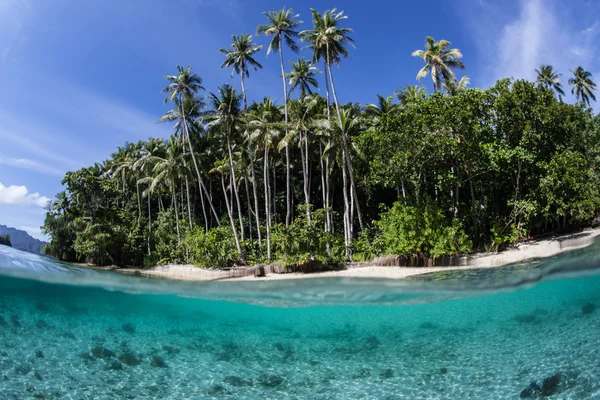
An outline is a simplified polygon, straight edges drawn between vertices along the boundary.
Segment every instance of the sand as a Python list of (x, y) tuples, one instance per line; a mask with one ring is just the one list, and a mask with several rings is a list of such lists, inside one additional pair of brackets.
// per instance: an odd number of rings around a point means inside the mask
[(507, 250), (497, 253), (481, 253), (458, 258), (457, 266), (417, 267), (378, 266), (371, 263), (362, 263), (349, 265), (344, 270), (315, 273), (270, 273), (270, 268), (266, 266), (266, 275), (262, 277), (255, 277), (255, 270), (260, 267), (252, 267), (229, 270), (212, 270), (202, 269), (192, 265), (165, 265), (142, 269), (112, 269), (122, 273), (139, 275), (151, 277), (193, 281), (233, 280), (242, 281), (255, 281), (335, 277), (383, 278), (392, 279), (403, 279), (411, 276), (441, 271), (489, 268), (493, 268), (527, 260), (549, 257), (571, 250), (586, 247), (592, 244), (596, 237), (600, 235), (600, 228), (594, 228), (578, 233), (552, 237), (547, 239), (531, 241), (518, 244)]

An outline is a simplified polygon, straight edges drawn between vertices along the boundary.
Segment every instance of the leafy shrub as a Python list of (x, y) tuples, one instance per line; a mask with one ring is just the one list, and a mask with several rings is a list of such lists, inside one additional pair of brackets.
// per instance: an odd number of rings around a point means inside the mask
[(238, 256), (234, 237), (230, 229), (225, 227), (214, 228), (205, 233), (204, 228), (200, 226), (185, 238), (184, 244), (189, 250), (190, 261), (194, 264), (204, 268), (221, 268), (230, 267), (235, 264)]
[(408, 256), (417, 255), (436, 258), (443, 255), (450, 255), (470, 252), (472, 248), (472, 243), (458, 220), (448, 220), (444, 215), (441, 209), (435, 206), (434, 202), (428, 202), (422, 206), (407, 206), (400, 202), (396, 202), (390, 210), (382, 213), (381, 220), (376, 223), (380, 234), (375, 237), (374, 244), (375, 248), (382, 249), (385, 254), (404, 255)]
[(183, 262), (184, 257), (180, 248), (178, 245), (175, 219), (175, 215), (173, 209), (169, 209), (158, 213), (157, 219), (152, 224), (153, 230), (154, 250), (151, 258), (146, 258), (146, 265), (152, 265)]
[(325, 232), (324, 228), (325, 214), (325, 209), (314, 210), (311, 214), (311, 221), (309, 225), (306, 217), (304, 206), (300, 206), (298, 210), (298, 217), (287, 227), (283, 224), (278, 224), (273, 227), (271, 238), (272, 244), (272, 250), (276, 260), (286, 265), (292, 265), (305, 263), (313, 260), (324, 263), (331, 262), (340, 262), (343, 251), (343, 244), (340, 243), (340, 238)]

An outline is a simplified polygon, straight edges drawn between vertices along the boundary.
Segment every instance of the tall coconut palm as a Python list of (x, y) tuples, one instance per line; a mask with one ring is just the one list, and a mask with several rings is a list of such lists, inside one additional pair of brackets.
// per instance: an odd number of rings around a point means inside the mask
[[(354, 29), (339, 26), (341, 22), (347, 18), (342, 11), (338, 12), (334, 9), (326, 11), (320, 15), (315, 9), (311, 9), (313, 22), (313, 29), (301, 32), (302, 40), (308, 43), (313, 52), (313, 62), (324, 60), (325, 70), (330, 82), (339, 124), (342, 125), (342, 117), (332, 72), (331, 65), (340, 63), (342, 57), (348, 57), (347, 45), (353, 46), (353, 40), (349, 35)], [(348, 139), (343, 132), (343, 173), (344, 225), (346, 257), (351, 260), (352, 229), (350, 215), (349, 189), (347, 175), (350, 175), (350, 192), (354, 189), (351, 160), (347, 153)]]
[[(185, 96), (182, 100), (179, 96), (173, 102), (176, 106), (174, 110), (170, 110), (158, 120), (159, 123), (164, 122), (175, 122), (174, 128), (176, 136), (182, 139), (186, 138), (190, 131), (195, 131), (199, 126), (198, 122), (203, 114), (202, 111), (205, 106), (204, 100), (200, 98), (189, 96)], [(205, 232), (210, 228), (207, 216), (204, 201), (202, 185), (200, 185), (200, 192), (203, 215), (205, 223)], [(212, 212), (216, 219), (218, 224), (218, 216), (209, 197), (209, 204)], [(195, 167), (198, 168), (195, 162), (195, 156), (193, 151), (190, 151)], [(190, 149), (192, 148), (190, 139), (189, 144)]]
[(448, 96), (454, 96), (465, 91), (470, 83), (470, 78), (467, 76), (463, 76), (459, 81), (453, 76), (444, 80), (442, 87)]
[(365, 107), (365, 114), (373, 119), (376, 124), (381, 120), (387, 117), (393, 116), (397, 113), (398, 109), (398, 105), (393, 103), (393, 95), (386, 97), (381, 95), (377, 95), (378, 100), (376, 104), (367, 104)]
[(292, 70), (285, 75), (289, 80), (290, 87), (288, 95), (298, 88), (300, 88), (300, 99), (307, 95), (313, 95), (312, 88), (318, 89), (318, 82), (315, 77), (319, 72), (317, 68), (313, 66), (310, 62), (303, 57), (295, 62), (291, 61)]
[(150, 192), (154, 192), (158, 186), (165, 185), (171, 193), (171, 201), (175, 214), (178, 245), (181, 245), (181, 237), (179, 223), (179, 214), (177, 200), (177, 185), (183, 173), (182, 151), (178, 140), (172, 136), (169, 141), (166, 147), (166, 154), (164, 157), (156, 156), (152, 156), (150, 161), (154, 163), (153, 176), (140, 180), (140, 182), (145, 182), (150, 183)]
[(240, 242), (234, 220), (232, 209), (232, 205), (229, 200), (227, 192), (227, 188), (225, 182), (225, 176), (228, 169), (231, 171), (230, 167), (227, 165), (227, 161), (223, 160), (218, 160), (220, 161), (215, 162), (215, 167), (209, 172), (219, 174), (221, 178), (221, 184), (224, 198), (232, 232), (233, 233), (237, 251), (240, 256), (242, 254), (242, 250)]
[[(144, 180), (152, 177), (155, 161), (164, 151), (164, 141), (160, 139), (152, 138), (145, 142), (140, 152), (140, 156), (134, 165), (134, 168), (141, 172), (143, 177), (138, 180), (138, 182), (142, 182)], [(149, 256), (151, 253), (152, 216), (151, 205), (151, 191), (150, 189), (151, 181), (148, 181), (148, 188), (142, 192), (142, 196), (147, 198), (148, 224), (147, 251)]]
[[(297, 53), (299, 50), (295, 40), (298, 36), (297, 28), (303, 21), (298, 20), (299, 14), (294, 15), (292, 9), (285, 9), (285, 7), (278, 11), (271, 11), (262, 13), (268, 18), (268, 24), (258, 26), (257, 30), (257, 34), (264, 34), (272, 37), (267, 52), (267, 56), (272, 52), (279, 51), (282, 83), (283, 81), (284, 105), (285, 131), (287, 136), (288, 128), (288, 103), (287, 98), (288, 94), (283, 55), (283, 43), (284, 41), (293, 52)], [(286, 165), (286, 226), (290, 225), (292, 213), (290, 175), (290, 168), (289, 147), (285, 145)]]
[(596, 84), (593, 82), (591, 73), (585, 70), (580, 66), (573, 71), (574, 77), (569, 79), (569, 83), (572, 87), (572, 92), (575, 96), (577, 101), (582, 105), (590, 106), (590, 99), (596, 102), (596, 98), (594, 92), (596, 89)]
[[(187, 112), (199, 113), (203, 103), (196, 100), (185, 100), (189, 98), (194, 99), (199, 91), (204, 89), (200, 76), (192, 72), (191, 65), (184, 69), (181, 65), (177, 65), (177, 75), (166, 75), (165, 78), (169, 83), (162, 91), (167, 94), (165, 102), (171, 101), (175, 103), (178, 115), (176, 119), (180, 119), (180, 123), (179, 127), (182, 133), (185, 137), (190, 151), (198, 180), (200, 191), (205, 194), (211, 209), (216, 218), (218, 225), (218, 218), (211, 199), (205, 186), (198, 165), (190, 136), (189, 122), (187, 119)], [(169, 115), (168, 112), (165, 116)]]
[(426, 64), (417, 74), (417, 81), (419, 81), (430, 73), (433, 81), (434, 93), (439, 90), (444, 80), (452, 78), (454, 74), (451, 68), (456, 68), (465, 69), (464, 65), (459, 59), (463, 56), (458, 48), (449, 48), (451, 43), (446, 40), (435, 41), (433, 37), (427, 35), (425, 45), (425, 50), (417, 50), (412, 53), (412, 56), (422, 58)]
[(233, 183), (232, 190), (236, 200), (240, 229), (241, 241), (245, 240), (240, 198), (237, 188), (237, 182), (235, 172), (233, 154), (233, 143), (241, 121), (241, 105), (242, 97), (230, 84), (225, 84), (218, 88), (218, 94), (210, 93), (208, 98), (211, 105), (212, 109), (205, 118), (207, 129), (218, 128), (224, 136), (227, 148), (230, 172)]
[(399, 90), (397, 94), (400, 106), (404, 108), (408, 107), (412, 103), (422, 100), (426, 98), (426, 92), (424, 86), (411, 85), (410, 86), (406, 86)]
[[(241, 35), (232, 35), (233, 41), (230, 49), (221, 48), (220, 51), (226, 58), (220, 68), (232, 67), (234, 72), (240, 76), (244, 106), (244, 114), (247, 115), (247, 97), (245, 83), (245, 78), (249, 77), (249, 68), (262, 69), (262, 65), (253, 57), (263, 46), (252, 43), (252, 35), (246, 34)], [(256, 183), (256, 176), (254, 166), (254, 154), (248, 147), (247, 150), (250, 162), (254, 200), (255, 216), (259, 246), (261, 246), (260, 218), (258, 210), (258, 199)], [(248, 121), (246, 115), (246, 126)]]
[(549, 89), (557, 93), (560, 101), (562, 101), (562, 98), (565, 94), (562, 88), (562, 83), (561, 85), (560, 78), (561, 74), (554, 71), (552, 65), (541, 65), (540, 70), (536, 69), (537, 76), (536, 83), (541, 86)]
[(269, 152), (276, 141), (282, 130), (281, 121), (281, 112), (280, 108), (276, 106), (270, 98), (265, 97), (261, 103), (256, 104), (249, 116), (249, 126), (251, 130), (250, 140), (258, 144), (263, 150), (263, 161), (265, 208), (265, 217), (267, 249), (267, 257), (270, 262), (271, 259), (271, 228), (272, 224), (271, 207), (270, 207), (272, 196), (269, 177)]
[(298, 143), (300, 150), (303, 175), (303, 184), (307, 222), (309, 225), (311, 222), (310, 205), (309, 168), (309, 144), (308, 135), (313, 127), (313, 123), (319, 103), (318, 96), (303, 96), (299, 99), (290, 101), (291, 130), (290, 134), (285, 136), (284, 141), (289, 142), (294, 137), (298, 137)]

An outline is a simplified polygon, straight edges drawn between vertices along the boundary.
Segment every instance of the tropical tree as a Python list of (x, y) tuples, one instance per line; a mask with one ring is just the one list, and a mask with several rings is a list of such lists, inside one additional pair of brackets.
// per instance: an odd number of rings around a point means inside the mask
[(386, 97), (381, 95), (377, 95), (378, 100), (376, 104), (372, 103), (365, 106), (365, 114), (371, 117), (376, 123), (385, 118), (393, 116), (398, 110), (398, 105), (394, 103), (393, 99), (393, 95)]
[(551, 65), (541, 65), (540, 70), (536, 69), (537, 76), (536, 83), (541, 86), (551, 90), (558, 93), (558, 97), (561, 102), (562, 98), (565, 94), (562, 88), (562, 83), (561, 85), (560, 78), (561, 74), (555, 72)]
[(448, 96), (454, 96), (460, 93), (465, 91), (470, 83), (470, 78), (467, 76), (463, 76), (459, 81), (453, 76), (444, 80), (442, 87)]
[(438, 91), (442, 85), (443, 81), (452, 78), (454, 74), (451, 68), (456, 68), (465, 69), (464, 65), (459, 59), (463, 56), (458, 48), (449, 48), (451, 43), (446, 40), (435, 41), (433, 37), (427, 35), (425, 45), (425, 50), (417, 50), (412, 53), (412, 56), (421, 58), (426, 64), (417, 74), (417, 81), (431, 74), (433, 82), (434, 93)]
[[(313, 54), (313, 62), (323, 61), (325, 65), (325, 70), (330, 82), (339, 124), (341, 126), (343, 122), (332, 72), (331, 65), (341, 63), (341, 57), (348, 57), (347, 45), (353, 46), (353, 40), (349, 35), (354, 29), (339, 26), (341, 22), (347, 18), (342, 11), (338, 12), (335, 8), (319, 14), (315, 9), (311, 9), (313, 22), (313, 29), (301, 32), (302, 40), (308, 42)], [(352, 232), (350, 214), (349, 189), (355, 191), (352, 167), (350, 158), (347, 153), (348, 139), (342, 130), (343, 138), (343, 187), (344, 209), (344, 225), (346, 257), (351, 260), (351, 252)], [(350, 179), (350, 186), (348, 180), (348, 174)], [(326, 95), (329, 99), (329, 91)]]
[[(180, 131), (186, 138), (195, 169), (198, 180), (200, 192), (204, 192), (213, 214), (217, 217), (212, 201), (204, 184), (198, 165), (190, 136), (190, 121), (188, 121), (188, 113), (192, 113), (192, 115), (197, 117), (204, 105), (202, 99), (196, 99), (196, 95), (200, 90), (204, 90), (200, 76), (192, 72), (191, 65), (184, 69), (181, 65), (177, 65), (177, 75), (165, 75), (165, 79), (170, 82), (167, 86), (163, 88), (163, 93), (166, 93), (165, 102), (171, 101), (175, 103), (176, 109), (172, 112), (168, 112), (159, 122), (170, 120), (179, 120), (175, 128)], [(205, 227), (207, 222), (205, 217)], [(205, 209), (203, 214), (206, 216)], [(216, 219), (218, 224), (218, 217)]]
[[(189, 147), (192, 149), (191, 141), (187, 136), (191, 130), (193, 132), (200, 128), (201, 130), (200, 120), (203, 115), (202, 111), (205, 106), (204, 99), (190, 96), (186, 96), (182, 98), (180, 97), (174, 99), (175, 109), (169, 111), (158, 120), (158, 122), (171, 122), (175, 121), (174, 129), (175, 135), (181, 139), (188, 138)], [(205, 224), (206, 233), (210, 227), (205, 208), (203, 191), (203, 181), (199, 190), (203, 214)], [(215, 217), (219, 225), (218, 216), (211, 200), (206, 192), (211, 210)], [(194, 151), (189, 152), (199, 175), (199, 170), (195, 158)]]
[(426, 92), (424, 86), (410, 85), (404, 87), (397, 92), (397, 96), (399, 101), (399, 103), (402, 108), (406, 108), (409, 104), (414, 103), (420, 100), (424, 100), (426, 97)]
[[(245, 78), (249, 78), (249, 71), (251, 66), (255, 70), (262, 69), (262, 65), (253, 57), (263, 46), (252, 43), (252, 35), (248, 34), (232, 35), (233, 42), (230, 49), (221, 48), (220, 51), (226, 58), (220, 68), (232, 67), (234, 72), (240, 76), (244, 108), (243, 109), (246, 116), (246, 126), (248, 121), (247, 116), (247, 96), (245, 84)], [(247, 150), (250, 162), (254, 200), (255, 216), (259, 246), (261, 245), (260, 218), (258, 208), (258, 197), (256, 183), (256, 177), (254, 165), (254, 155), (248, 146)]]
[(318, 82), (315, 76), (319, 74), (318, 69), (311, 64), (304, 56), (296, 61), (291, 61), (292, 70), (285, 76), (289, 79), (290, 90), (288, 95), (298, 88), (300, 88), (300, 98), (304, 97), (304, 96), (313, 94), (312, 88), (318, 89)]
[(249, 126), (251, 130), (250, 140), (257, 144), (263, 151), (264, 194), (265, 202), (265, 217), (267, 249), (267, 259), (271, 261), (271, 234), (272, 218), (270, 205), (273, 197), (270, 184), (269, 173), (269, 152), (280, 135), (282, 130), (281, 117), (281, 112), (280, 108), (276, 106), (270, 98), (265, 97), (262, 102), (254, 105), (250, 114)]
[(177, 235), (178, 245), (181, 245), (181, 236), (179, 222), (179, 214), (177, 200), (177, 187), (180, 179), (184, 173), (183, 156), (179, 141), (173, 135), (166, 146), (166, 154), (164, 157), (158, 156), (151, 156), (151, 160), (154, 164), (153, 172), (153, 176), (140, 180), (140, 182), (150, 183), (150, 192), (154, 192), (160, 186), (165, 186), (171, 192), (171, 204), (175, 214)]
[(233, 151), (233, 145), (236, 133), (241, 124), (241, 105), (242, 97), (230, 84), (225, 84), (218, 88), (218, 94), (210, 93), (208, 98), (211, 105), (212, 109), (204, 119), (207, 123), (206, 128), (209, 129), (217, 128), (219, 134), (223, 135), (225, 139), (227, 150), (231, 179), (233, 183), (231, 188), (235, 196), (239, 221), (241, 240), (245, 240), (243, 223), (241, 205), (235, 173)]
[[(293, 52), (297, 53), (299, 50), (295, 40), (298, 36), (297, 28), (303, 21), (298, 20), (299, 14), (294, 15), (292, 9), (285, 9), (285, 7), (278, 11), (271, 11), (262, 13), (268, 18), (268, 24), (258, 26), (257, 30), (257, 34), (264, 34), (272, 37), (267, 52), (267, 56), (272, 52), (279, 51), (282, 83), (283, 81), (284, 103), (285, 133), (288, 134), (288, 94), (283, 55), (283, 43), (284, 41)], [(290, 165), (289, 148), (286, 144), (285, 148), (286, 162), (286, 227), (291, 223), (292, 210), (290, 176)]]
[(596, 102), (596, 98), (594, 92), (596, 89), (596, 84), (593, 82), (591, 73), (585, 70), (580, 66), (573, 71), (574, 77), (569, 79), (569, 83), (572, 87), (572, 92), (575, 96), (577, 101), (582, 105), (590, 106), (590, 99)]

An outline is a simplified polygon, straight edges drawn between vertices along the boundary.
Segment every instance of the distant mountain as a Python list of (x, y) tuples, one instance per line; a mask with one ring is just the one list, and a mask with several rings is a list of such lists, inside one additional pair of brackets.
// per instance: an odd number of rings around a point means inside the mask
[(4, 234), (8, 233), (13, 248), (37, 254), (40, 254), (42, 249), (47, 243), (32, 237), (25, 231), (5, 226), (0, 224), (0, 236), (4, 236)]

